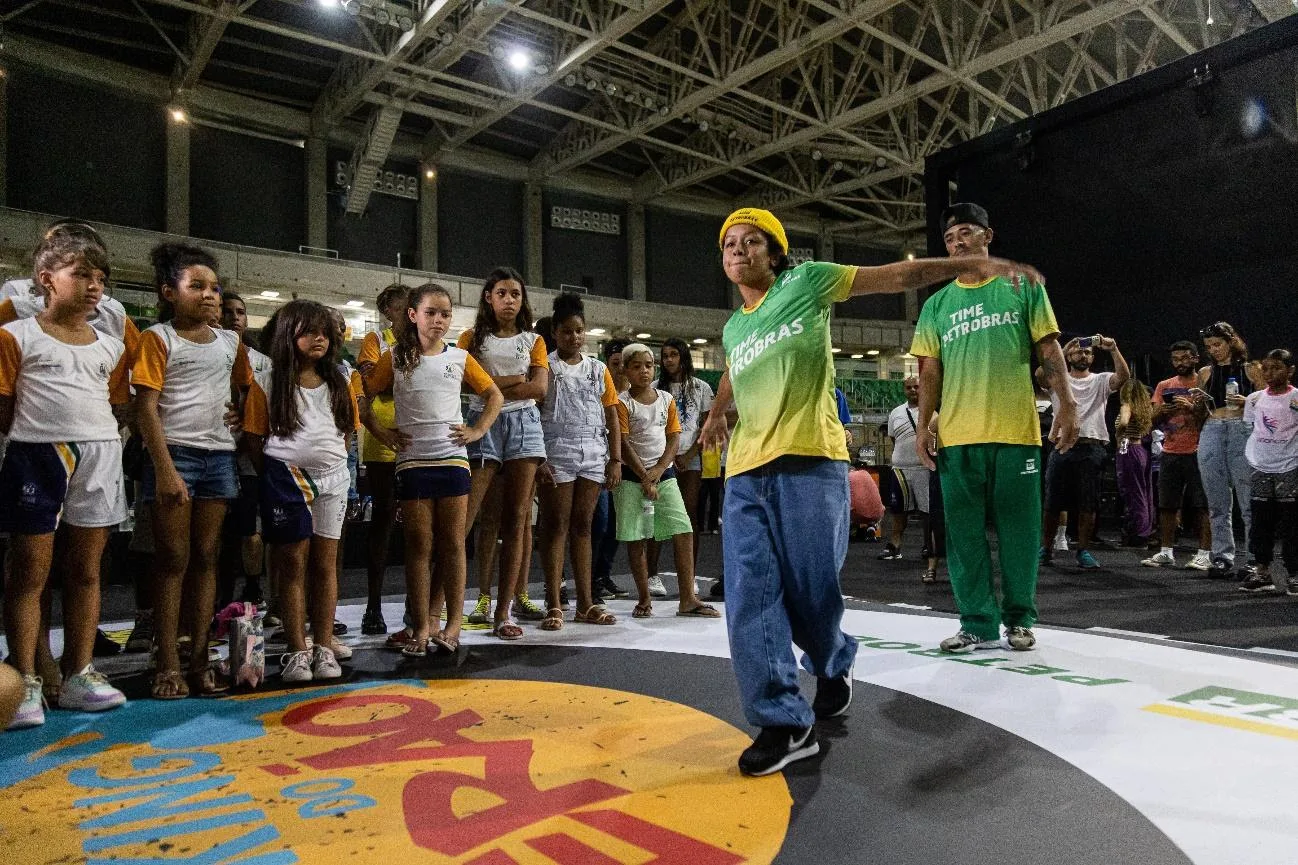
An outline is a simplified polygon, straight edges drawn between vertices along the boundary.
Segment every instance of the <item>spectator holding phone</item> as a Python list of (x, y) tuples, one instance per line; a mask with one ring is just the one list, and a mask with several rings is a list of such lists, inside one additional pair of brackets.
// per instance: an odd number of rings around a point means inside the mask
[[(1264, 386), (1257, 363), (1249, 363), (1247, 345), (1228, 322), (1217, 322), (1201, 330), (1200, 336), (1212, 362), (1198, 371), (1198, 385), (1206, 394), (1208, 416), (1201, 433), (1198, 461), (1208, 506), (1212, 535), (1212, 561), (1210, 576), (1229, 579), (1233, 570), (1236, 549), (1232, 521), (1233, 504), (1238, 502), (1243, 526), (1243, 550), (1249, 550), (1251, 514), (1251, 469), (1244, 455), (1251, 425), (1244, 420), (1244, 406), (1248, 395)], [(1241, 568), (1240, 577), (1247, 578), (1253, 574), (1252, 568)]]
[[(1070, 340), (1062, 349), (1068, 369), (1067, 379), (1077, 406), (1079, 433), (1076, 445), (1065, 452), (1053, 451), (1046, 466), (1043, 542), (1039, 552), (1039, 564), (1049, 563), (1052, 555), (1051, 543), (1060, 524), (1060, 511), (1074, 510), (1077, 515), (1078, 539), (1077, 565), (1084, 570), (1096, 570), (1100, 567), (1088, 548), (1094, 536), (1100, 493), (1101, 476), (1108, 452), (1109, 440), (1105, 412), (1110, 395), (1121, 388), (1130, 377), (1129, 368), (1114, 339), (1098, 335)], [(1091, 373), (1096, 349), (1106, 351), (1114, 362), (1114, 372)], [(1059, 397), (1052, 392), (1051, 399), (1055, 416), (1059, 415)], [(1044, 371), (1038, 368), (1037, 374), (1044, 385)]]
[(1164, 433), (1158, 482), (1160, 551), (1140, 563), (1148, 567), (1175, 566), (1174, 548), (1176, 536), (1178, 508), (1182, 513), (1182, 520), (1187, 530), (1199, 532), (1199, 548), (1185, 568), (1206, 571), (1211, 567), (1209, 525), (1203, 514), (1207, 507), (1197, 456), (1201, 428), (1208, 415), (1207, 396), (1199, 389), (1197, 369), (1199, 355), (1196, 345), (1189, 341), (1177, 341), (1170, 346), (1171, 364), (1177, 375), (1157, 383), (1152, 399), (1154, 425)]

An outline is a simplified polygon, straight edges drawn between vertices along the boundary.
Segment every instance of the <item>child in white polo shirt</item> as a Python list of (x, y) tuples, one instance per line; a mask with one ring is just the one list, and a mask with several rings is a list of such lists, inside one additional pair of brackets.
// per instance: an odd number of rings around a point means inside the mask
[(653, 615), (648, 582), (646, 539), (673, 540), (679, 588), (678, 616), (713, 618), (721, 616), (715, 608), (698, 600), (694, 586), (693, 528), (678, 487), (673, 464), (681, 428), (672, 394), (654, 388), (654, 356), (646, 345), (635, 342), (622, 350), (623, 366), (630, 385), (620, 396), (617, 408), (622, 436), (623, 478), (613, 494), (617, 518), (617, 539), (628, 544), (628, 554), (639, 598), (632, 616), (642, 619)]

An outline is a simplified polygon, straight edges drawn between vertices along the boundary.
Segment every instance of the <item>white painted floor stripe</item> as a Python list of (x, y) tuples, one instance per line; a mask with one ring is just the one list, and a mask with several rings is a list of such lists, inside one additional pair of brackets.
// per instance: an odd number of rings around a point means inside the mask
[(1168, 635), (1164, 635), (1141, 632), (1126, 630), (1101, 627), (1096, 626), (1085, 629), (1092, 632), (1121, 636), (1126, 636), (1165, 640), (1169, 639)]

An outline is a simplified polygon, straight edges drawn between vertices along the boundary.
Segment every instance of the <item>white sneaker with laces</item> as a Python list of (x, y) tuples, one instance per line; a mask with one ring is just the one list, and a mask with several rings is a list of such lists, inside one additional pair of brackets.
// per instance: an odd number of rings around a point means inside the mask
[(24, 675), (23, 679), (24, 695), (16, 713), (6, 729), (15, 730), (40, 726), (45, 723), (45, 704), (42, 691), (43, 681), (40, 676)]
[(660, 576), (655, 575), (649, 578), (648, 583), (649, 592), (652, 597), (666, 597), (667, 592), (663, 582)]
[(1202, 571), (1207, 571), (1211, 569), (1212, 565), (1210, 553), (1203, 551), (1198, 551), (1194, 556), (1185, 566), (1186, 569)]
[(311, 667), (312, 651), (308, 650), (289, 652), (283, 655), (281, 659), (282, 668), (280, 675), (281, 680), (287, 682), (306, 682), (314, 679)]
[(329, 647), (338, 661), (350, 660), (353, 655), (353, 650), (348, 646), (340, 641), (336, 637), (330, 641)]
[(1141, 565), (1147, 567), (1176, 567), (1176, 562), (1173, 555), (1164, 551), (1160, 552), (1141, 561)]
[(64, 679), (59, 698), (59, 708), (91, 712), (102, 711), (118, 707), (126, 702), (125, 695), (110, 684), (105, 676), (94, 669), (93, 665), (87, 665), (82, 671)]
[(956, 634), (941, 641), (939, 647), (942, 652), (953, 654), (966, 654), (978, 650), (991, 650), (1001, 648), (1000, 639), (983, 639), (969, 632), (961, 631)]
[(341, 678), (342, 670), (336, 659), (333, 651), (327, 647), (318, 645), (314, 647), (311, 672), (314, 680)]

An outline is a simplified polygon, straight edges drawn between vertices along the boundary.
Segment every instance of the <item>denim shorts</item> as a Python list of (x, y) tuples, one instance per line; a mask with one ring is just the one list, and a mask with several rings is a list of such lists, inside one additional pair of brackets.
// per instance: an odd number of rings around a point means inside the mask
[[(490, 460), (499, 464), (520, 459), (535, 458), (546, 459), (546, 452), (539, 411), (533, 404), (524, 408), (501, 413), (483, 438), (467, 446), (470, 462)], [(473, 426), (482, 413), (470, 410), (466, 417), (466, 425)]]
[[(191, 499), (236, 499), (239, 493), (235, 451), (218, 451), (187, 446), (167, 444), (168, 450), (174, 466), (184, 482)], [(143, 501), (153, 501), (156, 493), (156, 477), (152, 459), (144, 459), (141, 480)]]

